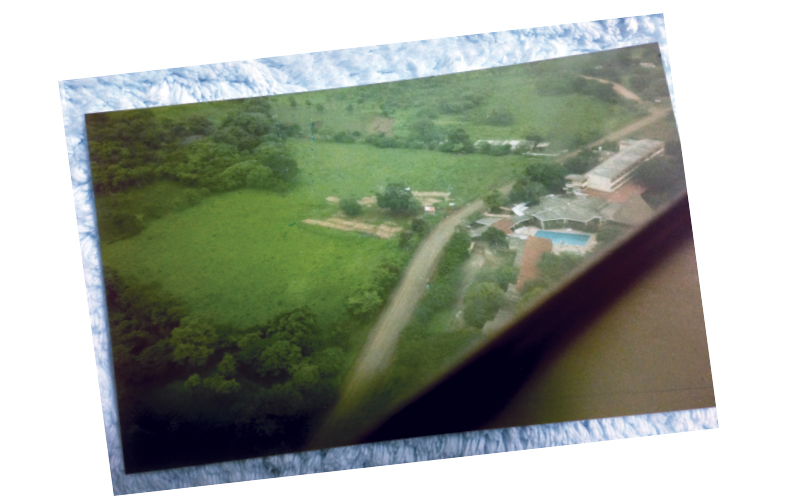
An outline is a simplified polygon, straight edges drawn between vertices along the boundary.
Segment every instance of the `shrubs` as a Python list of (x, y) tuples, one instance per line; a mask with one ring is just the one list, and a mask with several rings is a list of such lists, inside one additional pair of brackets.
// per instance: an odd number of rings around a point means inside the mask
[(351, 133), (344, 131), (342, 131), (335, 134), (332, 138), (333, 141), (338, 143), (351, 144), (356, 142), (355, 136)]
[(599, 100), (615, 104), (620, 101), (620, 96), (613, 90), (613, 85), (585, 78), (578, 75), (573, 75), (567, 76), (555, 74), (548, 74), (537, 79), (536, 84), (538, 92), (543, 95), (560, 95), (574, 93), (581, 94), (595, 98)]
[(505, 232), (497, 228), (493, 227), (489, 227), (481, 236), (481, 239), (487, 242), (491, 247), (508, 248), (507, 236)]
[(471, 285), (465, 295), (464, 320), (470, 325), (477, 328), (481, 328), (484, 324), (495, 316), (500, 308), (505, 302), (505, 295), (501, 289), (496, 284), (488, 282), (484, 282)]
[(538, 182), (545, 186), (549, 193), (556, 193), (561, 192), (565, 182), (565, 177), (567, 173), (566, 169), (561, 165), (554, 162), (542, 161), (538, 161), (528, 166), (526, 173), (527, 178), (534, 182)]
[(568, 159), (564, 162), (565, 169), (571, 174), (584, 174), (599, 164), (599, 157), (595, 152), (588, 150), (583, 150), (577, 155)]
[(415, 233), (421, 236), (426, 235), (430, 231), (430, 227), (429, 223), (425, 220), (421, 218), (414, 218), (411, 222), (411, 230)]
[(365, 291), (361, 291), (348, 299), (347, 304), (348, 310), (354, 317), (363, 317), (368, 316), (378, 310), (378, 309), (384, 302), (375, 290), (367, 290)]
[(507, 265), (496, 268), (482, 268), (475, 280), (476, 283), (483, 282), (488, 282), (496, 284), (501, 290), (506, 291), (509, 285), (516, 282), (517, 274), (517, 270), (512, 264)]
[(517, 180), (509, 193), (508, 198), (509, 202), (513, 204), (520, 203), (528, 203), (537, 204), (540, 198), (548, 194), (548, 190), (542, 183), (534, 181), (526, 177), (524, 177)]
[(355, 217), (361, 214), (364, 208), (360, 205), (355, 197), (348, 197), (340, 200), (340, 208), (346, 215), (351, 217)]
[(389, 137), (382, 133), (366, 136), (365, 143), (381, 148), (399, 148), (436, 150), (449, 153), (473, 153), (475, 149), (472, 141), (463, 128), (457, 128), (446, 131), (439, 131), (430, 120), (422, 119), (411, 124), (411, 134), (409, 138), (399, 137)]
[(377, 205), (382, 208), (387, 208), (394, 212), (408, 212), (416, 208), (412, 202), (414, 200), (411, 191), (406, 189), (405, 183), (391, 183), (381, 192), (377, 193)]
[(499, 210), (506, 202), (506, 197), (497, 190), (491, 190), (483, 199), (484, 202), (489, 208), (492, 212)]
[[(194, 115), (177, 119), (168, 111), (139, 110), (93, 115), (86, 119), (94, 187), (98, 193), (108, 194), (146, 185), (162, 179), (175, 180), (188, 187), (204, 187), (217, 191), (223, 191), (247, 187), (282, 190), (288, 187), (297, 175), (297, 164), (282, 142), (283, 138), (299, 134), (299, 127), (281, 125), (272, 118), (268, 100), (239, 100), (238, 108), (228, 113), (217, 128), (206, 116)], [(256, 162), (269, 171), (255, 171), (255, 164), (246, 162)], [(199, 106), (213, 107), (218, 105), (209, 104)]]
[(513, 115), (509, 111), (505, 109), (494, 109), (490, 111), (485, 120), (486, 125), (501, 126), (508, 126), (513, 125), (514, 121)]
[(389, 294), (399, 279), (405, 263), (402, 258), (389, 258), (382, 263), (374, 272), (369, 283), (354, 294), (348, 298), (347, 305), (349, 313), (357, 318), (367, 317), (378, 311), (380, 307), (388, 298)]

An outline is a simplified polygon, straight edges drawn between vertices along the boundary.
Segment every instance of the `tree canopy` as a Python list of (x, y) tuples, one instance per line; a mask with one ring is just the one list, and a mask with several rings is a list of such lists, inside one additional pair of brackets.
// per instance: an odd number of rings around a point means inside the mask
[(483, 199), (484, 203), (489, 207), (491, 211), (496, 211), (500, 209), (500, 207), (504, 205), (506, 201), (506, 197), (497, 190), (491, 190)]
[(563, 166), (555, 162), (543, 161), (538, 161), (528, 166), (526, 170), (526, 176), (530, 181), (540, 183), (545, 186), (549, 193), (560, 193), (565, 183), (565, 178), (567, 171)]
[[(146, 185), (161, 179), (171, 179), (190, 187), (204, 187), (218, 192), (246, 187), (282, 190), (288, 188), (298, 173), (297, 165), (284, 142), (285, 138), (299, 133), (297, 128), (280, 124), (273, 118), (268, 100), (257, 98), (224, 103), (231, 110), (216, 124), (203, 114), (178, 114), (172, 109), (142, 109), (86, 115), (86, 125), (94, 188), (98, 193), (108, 194)], [(218, 103), (199, 104), (210, 112)]]
[(394, 212), (406, 212), (413, 208), (412, 198), (412, 194), (405, 184), (396, 182), (388, 184), (386, 188), (381, 192), (377, 192), (377, 205), (382, 208), (386, 208)]
[(507, 236), (505, 232), (497, 228), (493, 227), (489, 227), (481, 236), (482, 240), (486, 241), (490, 246), (495, 247), (508, 248), (508, 243)]
[(495, 316), (500, 308), (505, 302), (505, 295), (498, 285), (488, 282), (484, 282), (471, 285), (466, 293), (464, 307), (464, 320), (470, 325), (477, 328), (481, 328), (484, 324)]
[(514, 203), (528, 203), (537, 204), (540, 198), (548, 194), (548, 189), (544, 184), (534, 181), (527, 177), (522, 177), (515, 182), (508, 196), (509, 202)]
[(353, 217), (360, 215), (364, 208), (360, 205), (355, 197), (348, 197), (340, 199), (340, 207), (343, 212), (348, 216)]
[(181, 319), (179, 327), (172, 330), (170, 341), (173, 347), (173, 361), (193, 367), (203, 366), (216, 349), (218, 337), (214, 328), (208, 319), (198, 316), (189, 316)]

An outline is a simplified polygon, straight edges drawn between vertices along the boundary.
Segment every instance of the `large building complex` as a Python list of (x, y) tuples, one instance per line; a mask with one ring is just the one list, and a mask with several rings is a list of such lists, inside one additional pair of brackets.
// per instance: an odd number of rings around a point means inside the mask
[(573, 175), (567, 176), (567, 188), (587, 188), (605, 192), (612, 192), (627, 182), (638, 167), (648, 160), (664, 152), (664, 141), (649, 139), (627, 140), (620, 141), (620, 151), (601, 163), (584, 175)]

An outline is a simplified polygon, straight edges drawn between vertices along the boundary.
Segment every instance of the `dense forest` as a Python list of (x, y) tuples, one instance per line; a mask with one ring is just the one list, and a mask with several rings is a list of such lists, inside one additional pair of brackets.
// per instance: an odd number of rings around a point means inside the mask
[(122, 191), (131, 187), (140, 187), (160, 179), (171, 179), (191, 187), (205, 188), (219, 192), (245, 187), (278, 190), (287, 189), (297, 175), (297, 164), (284, 147), (284, 139), (297, 133), (297, 127), (283, 126), (272, 118), (269, 102), (262, 98), (229, 102), (238, 107), (229, 111), (218, 126), (203, 115), (194, 115), (179, 121), (149, 109), (87, 115), (86, 119), (94, 187), (96, 192), (103, 194)]
[(177, 208), (194, 205), (207, 195), (244, 188), (285, 191), (294, 183), (298, 173), (297, 163), (286, 145), (286, 139), (297, 135), (299, 127), (280, 124), (272, 117), (270, 103), (264, 98), (229, 101), (218, 107), (227, 111), (215, 122), (203, 110), (204, 105), (192, 105), (197, 112), (184, 116), (169, 109), (142, 109), (86, 115), (87, 136), (92, 168), (92, 179), (98, 207), (98, 221), (102, 238), (107, 242), (141, 233), (146, 222), (132, 214), (123, 194), (129, 190), (148, 186), (160, 181), (174, 181), (184, 188), (179, 194), (171, 193), (162, 201), (169, 205), (148, 204), (148, 219), (156, 219)]

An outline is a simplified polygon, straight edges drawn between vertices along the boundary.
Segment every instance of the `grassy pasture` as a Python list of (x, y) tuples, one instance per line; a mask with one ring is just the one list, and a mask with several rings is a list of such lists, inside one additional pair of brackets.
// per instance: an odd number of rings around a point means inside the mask
[[(346, 315), (346, 299), (365, 283), (384, 258), (398, 252), (396, 239), (388, 240), (302, 224), (303, 219), (332, 217), (339, 207), (325, 200), (327, 196), (368, 196), (390, 181), (401, 179), (419, 191), (453, 191), (453, 196), (468, 201), (478, 197), (491, 187), (511, 181), (526, 161), (518, 157), (459, 156), (435, 152), (407, 150), (383, 150), (367, 145), (347, 145), (296, 140), (292, 144), (301, 172), (297, 186), (285, 194), (251, 190), (242, 190), (208, 197), (193, 206), (149, 222), (146, 228), (134, 237), (103, 245), (102, 260), (123, 275), (132, 275), (142, 281), (160, 281), (167, 291), (184, 300), (193, 311), (209, 314), (218, 323), (244, 327), (263, 322), (280, 310), (308, 304), (327, 325), (333, 326)], [(156, 184), (138, 190), (128, 203), (149, 200), (152, 205), (175, 190), (175, 186)]]
[[(538, 94), (536, 87), (536, 78), (546, 72), (536, 65), (518, 65), (477, 72), (468, 72), (440, 77), (409, 80), (378, 85), (330, 90), (323, 93), (306, 93), (269, 98), (279, 122), (297, 123), (307, 135), (311, 121), (315, 122), (317, 133), (327, 134), (343, 131), (357, 131), (363, 134), (369, 134), (371, 121), (388, 109), (390, 118), (395, 119), (394, 134), (402, 136), (409, 136), (409, 124), (430, 113), (437, 125), (444, 127), (463, 127), (472, 139), (522, 139), (532, 130), (538, 131), (558, 147), (575, 135), (584, 135), (596, 131), (604, 133), (614, 130), (636, 118), (636, 112), (631, 104), (615, 105), (579, 94), (548, 96)], [(446, 114), (439, 109), (442, 103), (459, 104), (465, 96), (482, 96), (481, 104), (458, 113)], [(505, 126), (488, 125), (485, 120), (493, 110), (506, 110), (513, 116), (514, 122)], [(580, 72), (572, 60), (545, 61), (547, 71)], [(317, 110), (316, 104), (323, 104), (324, 111)], [(297, 106), (290, 106), (291, 99), (295, 100)], [(312, 102), (311, 107), (305, 104), (306, 99)]]
[(388, 183), (399, 180), (405, 182), (416, 191), (450, 191), (452, 198), (467, 202), (479, 197), (494, 187), (510, 182), (531, 160), (515, 156), (493, 157), (478, 155), (459, 155), (423, 150), (395, 149), (382, 149), (362, 144), (342, 144), (301, 140), (292, 140), (292, 146), (300, 168), (300, 185), (289, 196), (307, 198), (310, 204), (317, 200), (324, 202), (324, 198), (331, 195), (339, 197), (354, 196), (359, 197), (373, 195)]
[(396, 243), (362, 235), (309, 226), (298, 223), (303, 211), (288, 197), (260, 191), (243, 190), (207, 198), (191, 209), (169, 215), (151, 224), (140, 235), (102, 247), (103, 261), (124, 275), (130, 274), (143, 281), (160, 281), (168, 292), (184, 300), (192, 311), (208, 314), (217, 323), (245, 327), (263, 322), (281, 310), (306, 305), (317, 313), (323, 324), (333, 325), (343, 317), (347, 296), (355, 291), (386, 254), (395, 251)]

